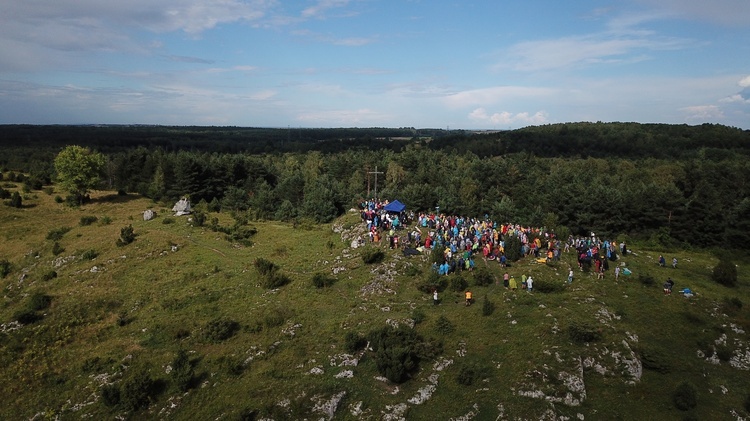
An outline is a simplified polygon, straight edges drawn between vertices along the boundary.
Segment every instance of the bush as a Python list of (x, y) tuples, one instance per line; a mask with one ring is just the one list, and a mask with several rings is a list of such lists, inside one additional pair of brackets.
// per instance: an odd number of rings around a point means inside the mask
[(0, 199), (9, 199), (11, 196), (11, 192), (1, 187), (0, 188)]
[(312, 280), (313, 285), (317, 288), (321, 288), (328, 287), (332, 285), (336, 282), (336, 279), (330, 276), (328, 276), (322, 273), (317, 273), (313, 275)]
[(171, 217), (164, 217), (166, 218), (162, 219), (162, 224), (166, 225), (171, 224), (173, 224), (175, 221), (175, 219)]
[(449, 286), (450, 290), (458, 292), (462, 292), (463, 291), (468, 287), (468, 283), (463, 277), (458, 274), (454, 275), (456, 276), (451, 277), (451, 278)]
[(480, 367), (475, 364), (469, 363), (463, 363), (459, 368), (456, 380), (459, 384), (463, 385), (468, 386), (472, 385), (475, 381), (482, 378), (486, 378), (487, 370)]
[(489, 316), (494, 312), (495, 308), (495, 304), (491, 301), (488, 299), (487, 295), (485, 295), (483, 300), (482, 311), (482, 315), (485, 316)]
[(155, 391), (155, 383), (144, 368), (134, 369), (134, 371), (131, 375), (123, 380), (120, 391), (120, 401), (124, 408), (129, 411), (134, 411), (146, 407), (149, 403)]
[(425, 312), (418, 308), (412, 311), (412, 313), (411, 317), (414, 322), (415, 326), (421, 323), (425, 320), (426, 317)]
[(12, 266), (10, 262), (6, 259), (0, 259), (0, 279), (5, 277), (10, 274), (12, 270)]
[(429, 259), (430, 263), (435, 263), (439, 265), (445, 262), (444, 249), (443, 247), (438, 247), (437, 244), (433, 244), (431, 250)]
[(43, 281), (48, 281), (53, 279), (57, 277), (57, 272), (53, 270), (50, 270), (42, 274), (41, 279)]
[(735, 287), (737, 283), (737, 269), (735, 264), (722, 255), (718, 263), (714, 268), (712, 274), (712, 280), (715, 282), (728, 287)]
[(537, 291), (543, 293), (552, 293), (561, 292), (565, 290), (565, 285), (561, 282), (555, 282), (544, 280), (534, 280), (533, 287), (534, 291)]
[(257, 272), (262, 276), (267, 276), (274, 273), (278, 270), (278, 266), (272, 262), (266, 259), (262, 258), (256, 258), (254, 262), (254, 266)]
[(414, 277), (421, 274), (421, 270), (418, 266), (414, 265), (409, 265), (411, 266), (407, 266), (404, 273), (405, 275), (410, 277)]
[(32, 294), (29, 301), (28, 308), (33, 311), (37, 311), (46, 309), (50, 306), (52, 301), (52, 297), (41, 292), (37, 292)]
[(723, 362), (727, 362), (731, 359), (733, 355), (733, 351), (732, 350), (729, 346), (725, 345), (718, 345), (716, 348), (716, 355), (719, 360)]
[(655, 285), (656, 283), (655, 279), (651, 275), (647, 275), (639, 274), (637, 278), (638, 281), (645, 286), (649, 287)]
[(55, 241), (53, 245), (52, 250), (53, 255), (57, 256), (65, 251), (65, 248), (60, 245), (59, 242)]
[(216, 343), (231, 338), (236, 333), (239, 328), (239, 324), (235, 321), (225, 318), (217, 318), (207, 323), (203, 331), (203, 336), (205, 340)]
[(374, 358), (378, 372), (392, 382), (400, 383), (408, 379), (411, 374), (417, 370), (420, 359), (419, 350), (422, 346), (423, 339), (414, 331), (410, 329), (386, 326), (378, 330), (372, 331), (368, 336), (370, 343), (375, 354)]
[(444, 335), (448, 335), (454, 331), (454, 324), (443, 315), (441, 315), (435, 322), (434, 330), (439, 334)]
[(12, 195), (9, 204), (9, 206), (16, 208), (21, 208), (22, 206), (22, 198), (19, 192), (15, 191)]
[(686, 411), (696, 407), (697, 405), (697, 392), (695, 388), (691, 383), (684, 382), (679, 384), (673, 393), (673, 402), (676, 408), (682, 411)]
[[(61, 204), (65, 201), (64, 200), (61, 196), (57, 195), (54, 197), (54, 201), (59, 204)], [(119, 393), (119, 388), (118, 391)]]
[(98, 257), (98, 252), (92, 249), (89, 249), (82, 252), (81, 252), (80, 256), (81, 260), (92, 260)]
[(119, 247), (121, 247), (132, 243), (135, 239), (136, 235), (134, 232), (132, 225), (129, 225), (121, 228), (120, 237), (117, 239), (116, 244)]
[(494, 281), (493, 275), (490, 272), (486, 267), (478, 267), (473, 271), (474, 277), (474, 284), (477, 286), (486, 286), (491, 285)]
[(436, 289), (440, 292), (444, 291), (448, 285), (448, 281), (445, 276), (439, 276), (435, 271), (430, 271), (423, 282), (417, 284), (417, 289), (422, 292), (431, 294)]
[(504, 247), (506, 259), (510, 262), (514, 262), (520, 260), (521, 256), (521, 241), (518, 236), (512, 235), (505, 238), (505, 245)]
[(363, 249), (361, 254), (363, 262), (366, 264), (373, 264), (378, 263), (383, 261), (385, 257), (385, 253), (381, 250), (377, 248), (367, 247)]
[(13, 319), (17, 320), (21, 325), (26, 325), (37, 322), (43, 318), (43, 316), (30, 309), (24, 309), (14, 314)]
[(107, 384), (101, 387), (101, 393), (102, 403), (106, 406), (111, 407), (115, 407), (119, 405), (121, 400), (120, 394), (120, 390), (118, 386), (113, 384)]
[(570, 339), (575, 342), (582, 343), (594, 342), (600, 340), (602, 337), (601, 331), (594, 326), (586, 324), (573, 322), (570, 326), (568, 330)]
[(99, 223), (101, 226), (105, 226), (111, 224), (112, 220), (111, 217), (107, 216), (103, 216), (100, 220)]
[(71, 227), (58, 227), (60, 228), (53, 229), (49, 231), (46, 237), (47, 240), (56, 241), (58, 241), (62, 239), (65, 234), (71, 230)]
[(172, 381), (172, 384), (175, 389), (180, 392), (186, 392), (191, 387), (194, 377), (194, 370), (193, 365), (189, 358), (188, 354), (184, 349), (180, 349), (171, 364), (172, 369), (169, 374)]
[(665, 355), (663, 353), (651, 350), (642, 350), (640, 354), (642, 363), (644, 368), (650, 370), (663, 374), (669, 373), (670, 369), (669, 362), (669, 358)]
[(348, 331), (345, 336), (345, 340), (344, 349), (350, 353), (354, 353), (364, 349), (367, 344), (367, 339), (363, 336), (356, 332)]
[(93, 224), (97, 222), (98, 220), (99, 219), (95, 216), (91, 215), (87, 216), (83, 216), (80, 218), (79, 225), (82, 226), (88, 226)]
[(197, 210), (192, 213), (192, 225), (196, 227), (203, 227), (206, 221), (206, 215), (204, 212), (198, 211)]
[(254, 265), (261, 278), (261, 284), (263, 287), (271, 289), (283, 286), (291, 282), (291, 279), (287, 276), (279, 273), (279, 267), (272, 262), (262, 258), (256, 258)]

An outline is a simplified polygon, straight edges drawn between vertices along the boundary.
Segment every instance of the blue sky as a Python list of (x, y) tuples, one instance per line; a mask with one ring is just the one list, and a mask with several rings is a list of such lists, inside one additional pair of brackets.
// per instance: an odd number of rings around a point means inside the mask
[(551, 123), (582, 121), (626, 121), (687, 124), (718, 123), (750, 130), (750, 0), (737, 0), (501, 1), (377, 0), (134, 0), (115, 2), (104, 0), (10, 0), (0, 3), (0, 124), (95, 124), (227, 125), (273, 127), (398, 127), (476, 129), (504, 129)]

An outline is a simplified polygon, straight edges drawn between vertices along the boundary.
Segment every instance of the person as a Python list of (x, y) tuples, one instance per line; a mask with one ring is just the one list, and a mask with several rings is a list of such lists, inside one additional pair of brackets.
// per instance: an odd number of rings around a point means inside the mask
[(517, 283), (514, 277), (511, 277), (509, 281), (509, 286), (512, 291), (515, 291), (517, 288)]
[(437, 289), (434, 289), (433, 294), (433, 303), (434, 305), (438, 305), (439, 300), (438, 297), (438, 293)]
[(574, 274), (572, 267), (571, 267), (568, 274), (568, 281), (567, 281), (569, 284), (573, 282)]
[(472, 301), (472, 292), (469, 290), (468, 289), (465, 293), (465, 305), (467, 306), (471, 305)]
[(673, 257), (672, 262), (672, 266), (675, 270), (678, 262), (678, 261), (676, 257)]
[(509, 272), (505, 272), (503, 276), (503, 284), (505, 289), (509, 288), (509, 281), (510, 277), (508, 273)]
[(533, 286), (533, 280), (531, 276), (529, 276), (526, 280), (527, 288), (527, 292), (532, 292)]
[(672, 278), (668, 278), (668, 279), (664, 284), (664, 294), (667, 295), (671, 295), (672, 290), (674, 283), (675, 282), (670, 279)]
[(620, 272), (620, 267), (616, 265), (614, 273), (615, 277), (615, 281), (618, 281)]
[(662, 254), (661, 256), (660, 254), (658, 263), (660, 267), (665, 267), (665, 259)]

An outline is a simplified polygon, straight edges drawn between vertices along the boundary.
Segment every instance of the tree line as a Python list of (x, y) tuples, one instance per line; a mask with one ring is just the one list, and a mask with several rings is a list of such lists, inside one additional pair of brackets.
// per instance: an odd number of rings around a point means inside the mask
[[(46, 140), (12, 143), (3, 147), (24, 152), (19, 155), (4, 153), (0, 166), (29, 172), (28, 180), (37, 187), (55, 179), (54, 159), (64, 144), (82, 144), (103, 154), (100, 187), (136, 193), (168, 203), (188, 194), (194, 204), (204, 201), (210, 209), (245, 213), (248, 217), (261, 219), (330, 221), (366, 198), (373, 195), (376, 179), (380, 198), (399, 199), (412, 209), (471, 216), (487, 216), (497, 220), (551, 228), (561, 233), (615, 235), (623, 233), (660, 242), (703, 247), (719, 246), (727, 242), (744, 249), (750, 247), (750, 164), (747, 159), (750, 132), (718, 125), (684, 126), (625, 123), (575, 123), (534, 127), (498, 133), (446, 133), (424, 138), (413, 129), (397, 129), (413, 134), (394, 139), (384, 136), (372, 143), (374, 129), (326, 129), (311, 138), (329, 130), (330, 139), (311, 141), (298, 150), (273, 149), (285, 129), (264, 129), (276, 135), (244, 143), (263, 143), (263, 151), (244, 150), (240, 141), (236, 151), (221, 151), (222, 145), (191, 143), (189, 149), (111, 140), (98, 146), (63, 136), (61, 141), (48, 126), (38, 126)], [(223, 133), (236, 128), (196, 128), (207, 133)], [(119, 126), (127, 140), (136, 135)], [(181, 143), (164, 132), (165, 142)], [(30, 138), (34, 126), (22, 126)], [(63, 125), (64, 134), (77, 131)], [(175, 128), (179, 132), (191, 132), (192, 128)], [(107, 136), (113, 136), (113, 128), (106, 127)], [(347, 138), (335, 138), (336, 130)], [(156, 133), (165, 128), (150, 128)]]

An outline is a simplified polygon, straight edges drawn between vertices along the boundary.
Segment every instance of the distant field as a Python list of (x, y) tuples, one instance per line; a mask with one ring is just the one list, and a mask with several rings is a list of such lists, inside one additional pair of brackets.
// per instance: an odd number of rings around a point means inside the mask
[[(517, 279), (531, 274), (537, 282), (534, 294), (503, 289), (500, 265), (477, 257), (477, 267), (488, 270), (497, 282), (487, 286), (474, 286), (474, 273), (461, 273), (477, 301), (470, 308), (463, 305), (463, 291), (450, 289), (458, 275), (450, 275), (437, 307), (430, 295), (417, 289), (430, 272), (427, 256), (409, 257), (378, 244), (386, 256), (381, 263), (364, 264), (360, 248), (350, 249), (352, 239), (364, 232), (356, 212), (324, 225), (250, 221), (246, 226), (257, 229), (250, 246), (227, 240), (225, 233), (189, 224), (189, 216), (173, 217), (169, 207), (135, 195), (119, 196), (113, 192), (95, 191), (91, 203), (75, 209), (54, 201), (59, 192), (24, 192), (23, 209), (0, 206), (0, 258), (9, 261), (11, 272), (1, 280), (4, 298), (0, 307), (0, 390), (6, 401), (0, 408), (0, 419), (276, 419), (335, 419), (339, 420), (421, 419), (738, 419), (748, 416), (750, 393), (750, 288), (747, 256), (735, 255), (740, 284), (734, 289), (715, 284), (709, 277), (718, 260), (707, 251), (649, 250), (632, 243), (633, 253), (616, 262), (633, 271), (615, 284), (611, 269), (603, 281), (577, 270), (572, 252), (554, 266), (523, 259), (506, 270)], [(401, 384), (386, 380), (378, 368), (375, 350), (346, 351), (352, 332), (369, 339), (371, 331), (399, 325), (420, 335), (417, 366)], [(258, 257), (274, 263), (290, 283), (269, 289), (254, 265)], [(694, 407), (682, 411), (673, 396), (682, 382), (695, 393)], [(115, 245), (123, 227), (132, 225), (136, 241), (121, 247)], [(657, 255), (678, 256), (678, 269), (657, 267)], [(222, 228), (236, 224), (230, 214), (209, 214)], [(675, 282), (675, 294), (665, 297), (660, 286), (669, 275)], [(333, 285), (317, 289), (312, 282), (316, 274), (334, 279)], [(141, 216), (146, 209), (156, 210), (158, 218), (145, 222)], [(688, 300), (677, 293), (687, 286), (697, 294)], [(576, 281), (566, 286), (567, 270), (574, 266)], [(188, 362), (177, 357), (185, 350)]]

